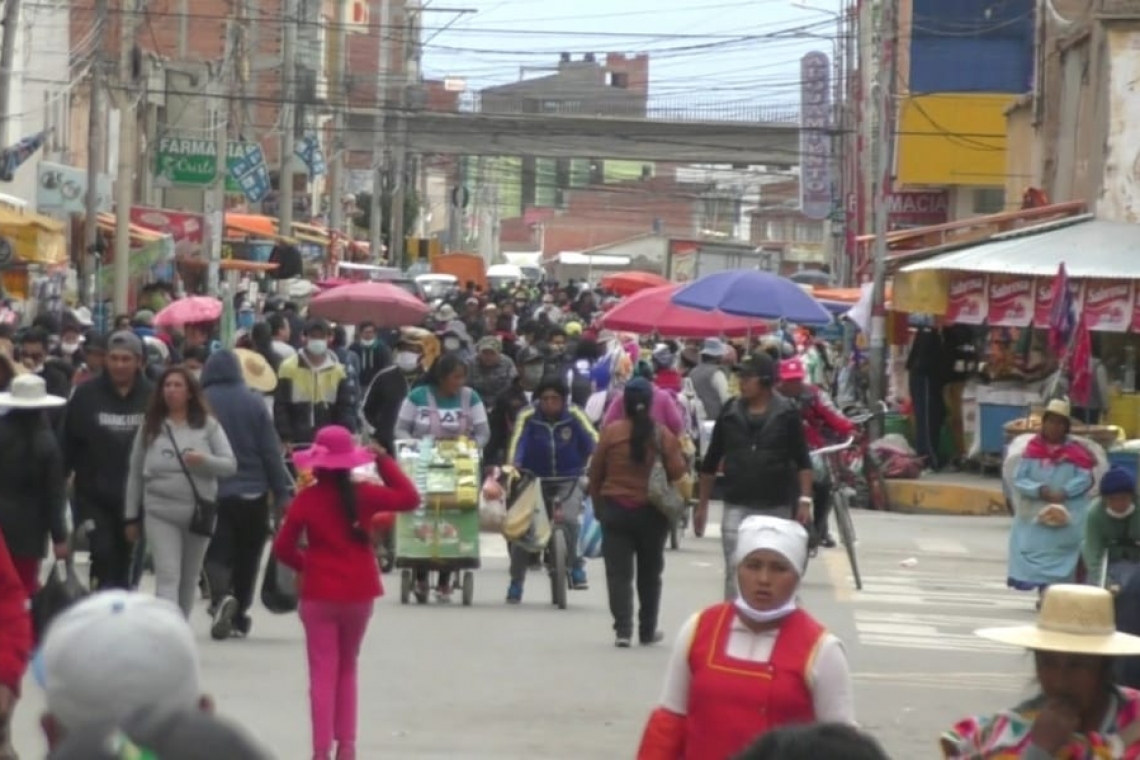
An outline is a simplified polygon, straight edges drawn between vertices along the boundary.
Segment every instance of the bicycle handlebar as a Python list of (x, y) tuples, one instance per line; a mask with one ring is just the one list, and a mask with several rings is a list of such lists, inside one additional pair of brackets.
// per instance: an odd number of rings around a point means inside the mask
[(824, 456), (840, 452), (852, 446), (855, 441), (855, 437), (851, 435), (845, 442), (826, 447), (820, 448), (810, 452), (812, 455), (822, 455)]

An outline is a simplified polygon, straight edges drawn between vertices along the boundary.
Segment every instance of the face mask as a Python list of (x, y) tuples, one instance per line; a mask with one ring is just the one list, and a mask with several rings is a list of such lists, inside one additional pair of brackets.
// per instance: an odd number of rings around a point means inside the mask
[(535, 385), (543, 378), (544, 367), (540, 366), (529, 367), (531, 366), (525, 367), (522, 374), (522, 378), (525, 383), (529, 385)]
[(448, 338), (443, 341), (444, 348), (448, 351), (455, 351), (459, 349), (461, 344), (459, 339), (455, 338)]
[(420, 355), (415, 352), (409, 351), (401, 351), (396, 354), (395, 361), (398, 368), (404, 372), (410, 372), (414, 370), (418, 367), (420, 359)]
[(237, 316), (236, 322), (239, 329), (250, 329), (253, 325), (255, 321), (255, 316), (253, 312), (245, 311), (240, 311)]
[(73, 355), (79, 348), (80, 344), (77, 342), (63, 342), (60, 347), (63, 354), (68, 355)]
[(196, 369), (192, 370), (189, 370), (189, 373), (196, 381), (200, 381), (201, 377), (202, 371), (201, 369)]
[(525, 336), (520, 336), (516, 338), (516, 346), (521, 349), (527, 346), (529, 342)]
[(327, 352), (328, 348), (327, 341), (322, 339), (309, 339), (306, 345), (306, 351), (315, 356), (324, 356)]

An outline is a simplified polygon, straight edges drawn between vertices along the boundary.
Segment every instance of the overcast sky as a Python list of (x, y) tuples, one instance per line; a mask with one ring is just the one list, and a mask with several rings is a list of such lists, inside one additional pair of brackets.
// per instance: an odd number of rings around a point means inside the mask
[(424, 75), (435, 78), (450, 76), (466, 78), (468, 91), (519, 80), (521, 66), (556, 66), (561, 51), (575, 54), (617, 52), (650, 54), (651, 97), (658, 103), (758, 103), (795, 106), (799, 98), (799, 58), (814, 49), (831, 55), (837, 27), (833, 13), (812, 9), (839, 10), (839, 0), (726, 0), (568, 0), (430, 0), (427, 8), (475, 8), (478, 13), (427, 12), (424, 19)]

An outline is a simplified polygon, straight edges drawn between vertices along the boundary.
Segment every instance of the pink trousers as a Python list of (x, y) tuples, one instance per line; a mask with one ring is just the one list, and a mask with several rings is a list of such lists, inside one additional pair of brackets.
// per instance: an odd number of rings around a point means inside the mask
[(315, 758), (326, 758), (330, 753), (335, 738), (339, 758), (354, 758), (357, 737), (358, 693), (357, 665), (360, 649), (373, 609), (373, 602), (343, 603), (301, 600), (299, 615), (305, 630), (309, 671), (313, 753)]

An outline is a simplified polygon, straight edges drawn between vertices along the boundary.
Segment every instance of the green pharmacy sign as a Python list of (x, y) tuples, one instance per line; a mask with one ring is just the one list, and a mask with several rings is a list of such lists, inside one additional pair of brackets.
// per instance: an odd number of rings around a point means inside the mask
[[(217, 143), (212, 140), (167, 136), (159, 140), (156, 156), (155, 176), (161, 184), (208, 187), (215, 181), (216, 169)], [(245, 157), (250, 145), (236, 141), (227, 143), (227, 167), (231, 168)], [(226, 192), (233, 193), (243, 192), (228, 171), (226, 181)]]

